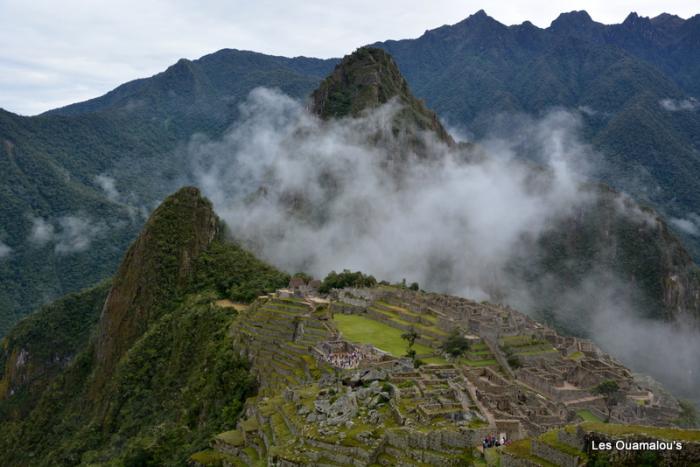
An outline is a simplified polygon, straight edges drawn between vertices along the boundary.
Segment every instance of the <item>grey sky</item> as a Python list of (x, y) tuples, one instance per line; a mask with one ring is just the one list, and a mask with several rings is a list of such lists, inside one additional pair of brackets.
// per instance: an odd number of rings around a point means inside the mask
[(638, 0), (634, 2), (614, 0), (544, 0), (488, 2), (483, 0), (322, 0), (287, 1), (263, 0), (250, 1), (232, 0), (195, 1), (191, 0), (0, 0), (0, 107), (20, 114), (31, 115), (53, 108), (100, 95), (124, 82), (157, 73), (181, 58), (196, 58), (222, 48), (238, 48), (279, 55), (327, 57), (342, 56), (359, 46), (379, 40), (417, 37), (427, 29), (457, 22), (482, 8), (491, 16), (506, 24), (518, 24), (528, 19), (540, 27), (547, 27), (560, 12), (581, 9), (587, 10), (595, 20), (605, 23), (620, 23), (632, 9), (643, 16), (654, 16), (664, 11), (686, 18), (700, 12), (694, 0)]

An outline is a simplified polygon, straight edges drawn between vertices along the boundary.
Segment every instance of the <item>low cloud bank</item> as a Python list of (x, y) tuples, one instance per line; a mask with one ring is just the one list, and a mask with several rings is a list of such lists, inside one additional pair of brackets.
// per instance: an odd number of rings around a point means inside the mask
[(12, 252), (12, 248), (5, 244), (4, 242), (0, 241), (0, 259), (2, 259), (8, 256)]
[(96, 221), (86, 216), (74, 215), (67, 215), (52, 221), (41, 218), (32, 218), (32, 227), (29, 239), (30, 243), (36, 246), (42, 247), (52, 242), (56, 254), (68, 254), (80, 252), (87, 250), (93, 241), (107, 232), (107, 226), (104, 222)]
[(700, 103), (697, 99), (690, 97), (692, 98), (680, 99), (672, 99), (668, 98), (660, 100), (659, 104), (664, 109), (671, 112), (682, 111), (695, 111), (700, 109)]
[[(220, 141), (194, 137), (188, 148), (195, 181), (212, 201), (237, 240), (270, 262), (290, 272), (305, 271), (321, 278), (331, 270), (357, 269), (391, 281), (416, 281), (427, 290), (506, 302), (525, 312), (536, 313), (541, 303), (512, 271), (512, 263), (536, 256), (536, 240), (596, 201), (594, 191), (580, 188), (584, 176), (591, 171), (598, 156), (578, 138), (580, 123), (577, 113), (554, 111), (540, 119), (514, 117), (476, 145), (449, 149), (429, 134), (421, 135), (432, 157), (422, 158), (413, 152), (403, 133), (394, 131), (393, 118), (399, 106), (391, 102), (359, 118), (324, 122), (308, 112), (303, 104), (273, 90), (255, 89), (241, 108), (241, 118)], [(681, 333), (670, 324), (643, 321), (634, 314), (636, 295), (633, 284), (626, 284), (609, 271), (598, 271), (577, 287), (563, 289), (556, 276), (537, 270), (528, 273), (542, 277), (541, 291), (560, 294), (553, 318), (562, 322), (588, 312), (589, 334), (595, 341), (634, 368), (650, 372), (685, 395), (700, 383), (698, 362), (689, 357), (700, 353), (698, 335)], [(677, 370), (662, 363), (671, 359), (689, 366)]]

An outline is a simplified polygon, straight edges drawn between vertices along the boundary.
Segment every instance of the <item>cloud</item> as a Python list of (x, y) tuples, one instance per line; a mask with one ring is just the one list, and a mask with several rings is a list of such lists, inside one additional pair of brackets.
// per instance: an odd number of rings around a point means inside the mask
[(29, 239), (30, 242), (38, 246), (43, 246), (54, 239), (55, 231), (55, 227), (44, 219), (42, 218), (34, 218), (32, 221), (32, 226)]
[(3, 259), (10, 255), (11, 251), (12, 253), (12, 248), (5, 244), (4, 242), (0, 241), (0, 259)]
[[(300, 103), (273, 91), (258, 88), (242, 108), (243, 120), (220, 142), (194, 141), (190, 149), (196, 162), (197, 181), (230, 224), (235, 236), (258, 250), (266, 258), (290, 271), (304, 269), (321, 277), (332, 269), (352, 268), (368, 271), (384, 279), (397, 280), (405, 277), (430, 289), (487, 296), (483, 285), (499, 273), (524, 236), (536, 236), (585, 198), (577, 189), (566, 160), (582, 147), (565, 141), (568, 125), (576, 125), (577, 120), (566, 113), (553, 113), (526, 136), (547, 155), (548, 171), (534, 175), (527, 166), (516, 163), (512, 149), (495, 141), (484, 142), (494, 156), (476, 164), (460, 164), (461, 153), (451, 153), (437, 141), (431, 141), (433, 154), (448, 154), (442, 161), (423, 161), (405, 150), (408, 144), (386, 138), (385, 146), (376, 144), (376, 128), (391, 134), (391, 117), (398, 107), (388, 104), (362, 119), (322, 122), (307, 113)], [(401, 147), (399, 157), (413, 161), (401, 165), (401, 179), (392, 170), (395, 147)], [(255, 195), (263, 185), (266, 195)]]
[(105, 232), (106, 226), (102, 223), (94, 223), (90, 218), (75, 216), (67, 216), (61, 217), (58, 222), (60, 229), (56, 239), (55, 251), (58, 253), (73, 253), (87, 250), (94, 239)]
[(53, 242), (54, 251), (59, 254), (68, 254), (80, 252), (87, 250), (95, 239), (107, 232), (107, 225), (103, 222), (96, 222), (88, 217), (76, 215), (66, 215), (58, 218), (56, 221), (52, 222), (42, 218), (34, 218), (29, 240), (31, 244), (41, 247)]
[(598, 114), (598, 111), (589, 106), (585, 105), (583, 105), (578, 107), (578, 110), (582, 113), (589, 116), (594, 116)]
[(109, 200), (113, 202), (118, 202), (120, 198), (120, 194), (116, 188), (116, 181), (114, 178), (101, 174), (99, 175), (95, 176), (95, 181), (98, 185), (103, 191)]
[(675, 227), (681, 231), (687, 234), (692, 236), (696, 236), (700, 235), (700, 216), (692, 213), (686, 218), (671, 218), (669, 222)]
[[(522, 116), (501, 119), (495, 131), (475, 144), (474, 149), (448, 148), (428, 134), (421, 135), (429, 150), (427, 159), (414, 154), (404, 134), (393, 132), (392, 118), (399, 107), (394, 101), (357, 119), (322, 121), (310, 114), (301, 103), (270, 89), (256, 89), (241, 107), (241, 119), (218, 141), (195, 137), (188, 146), (195, 182), (211, 198), (236, 240), (277, 266), (291, 272), (302, 270), (323, 278), (330, 270), (357, 269), (390, 281), (415, 281), (428, 290), (508, 303), (531, 314), (549, 305), (560, 324), (581, 323), (581, 316), (591, 315), (585, 322), (596, 324), (584, 330), (605, 349), (614, 349), (631, 367), (647, 369), (644, 355), (636, 352), (638, 339), (646, 339), (645, 322), (635, 318), (643, 303), (635, 286), (620, 279), (612, 270), (594, 268), (573, 286), (537, 261), (546, 252), (537, 240), (577, 222), (585, 212), (596, 213), (597, 191), (584, 188), (585, 175), (593, 172), (599, 157), (577, 137), (582, 123), (576, 114), (557, 110), (540, 119)], [(659, 220), (623, 195), (615, 196), (610, 207), (630, 221), (656, 228)], [(662, 339), (674, 334), (671, 324), (652, 327), (655, 356), (673, 359), (672, 351), (688, 354), (675, 346), (661, 347)], [(688, 390), (686, 375), (659, 369), (658, 374), (674, 387)], [(618, 321), (626, 333), (610, 334)], [(600, 300), (590, 307), (591, 294)]]
[(680, 99), (673, 99), (667, 98), (659, 101), (661, 107), (668, 111), (674, 112), (677, 111), (694, 111), (700, 109), (700, 103), (697, 99), (690, 97), (692, 98)]

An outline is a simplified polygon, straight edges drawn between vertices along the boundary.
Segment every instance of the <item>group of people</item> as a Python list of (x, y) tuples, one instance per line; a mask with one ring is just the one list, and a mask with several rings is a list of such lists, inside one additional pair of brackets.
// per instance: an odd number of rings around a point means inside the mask
[(484, 449), (494, 447), (502, 446), (506, 444), (507, 440), (505, 434), (501, 434), (500, 440), (496, 435), (489, 434), (482, 440), (482, 445)]
[(345, 353), (333, 353), (326, 356), (326, 361), (332, 365), (338, 368), (349, 369), (354, 368), (358, 366), (363, 357), (358, 351), (352, 351)]

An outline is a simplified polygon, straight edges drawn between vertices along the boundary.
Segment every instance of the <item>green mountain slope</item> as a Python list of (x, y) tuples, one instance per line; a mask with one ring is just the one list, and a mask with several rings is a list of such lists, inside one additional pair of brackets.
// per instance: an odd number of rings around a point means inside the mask
[[(417, 96), (453, 125), (462, 126), (478, 138), (492, 126), (493, 118), (504, 113), (522, 112), (536, 115), (556, 106), (581, 111), (584, 137), (602, 152), (605, 161), (597, 175), (601, 180), (652, 204), (666, 215), (683, 218), (700, 210), (700, 189), (696, 175), (700, 170), (700, 109), (692, 99), (700, 96), (698, 62), (697, 38), (700, 33), (700, 15), (684, 20), (667, 14), (651, 19), (632, 14), (620, 25), (605, 25), (594, 22), (586, 12), (563, 13), (548, 28), (540, 29), (528, 22), (506, 27), (481, 11), (458, 23), (427, 31), (420, 38), (375, 43), (393, 56)], [(697, 237), (678, 230), (697, 258), (699, 245)], [(669, 110), (661, 104), (666, 99), (673, 103), (686, 103), (685, 109)]]
[[(234, 50), (223, 50), (194, 61), (182, 60), (157, 76), (128, 83), (102, 97), (33, 117), (20, 117), (0, 109), (0, 241), (12, 250), (0, 259), (0, 336), (4, 335), (14, 323), (30, 310), (68, 292), (82, 289), (112, 274), (128, 244), (134, 239), (144, 220), (143, 215), (187, 178), (188, 163), (178, 151), (197, 132), (218, 136), (237, 116), (239, 102), (254, 88), (260, 86), (276, 87), (293, 96), (306, 97), (333, 65), (332, 61), (302, 58), (290, 59)], [(57, 243), (48, 241), (40, 244), (31, 241), (37, 218), (52, 225), (57, 235), (61, 233), (61, 223), (66, 218), (79, 217), (93, 235), (88, 245), (57, 252)], [(105, 191), (96, 176), (106, 176), (114, 180), (113, 193)]]
[[(235, 350), (227, 330), (236, 314), (233, 309), (213, 305), (214, 299), (234, 296), (241, 289), (257, 294), (286, 285), (288, 276), (263, 263), (235, 245), (224, 242), (222, 228), (208, 201), (202, 198), (196, 189), (186, 188), (167, 198), (151, 217), (143, 231), (129, 251), (105, 298), (109, 284), (69, 297), (37, 312), (18, 326), (3, 341), (0, 405), (0, 462), (4, 465), (147, 465), (182, 465), (191, 453), (206, 446), (210, 436), (235, 422), (244, 400), (256, 387), (248, 372), (248, 364)], [(47, 321), (57, 332), (45, 329)], [(20, 441), (26, 448), (14, 449)]]

